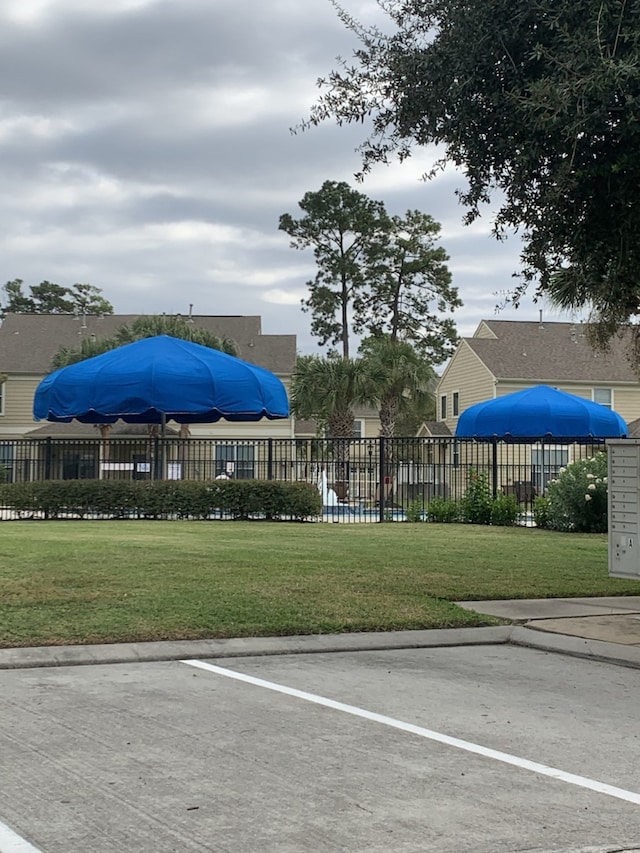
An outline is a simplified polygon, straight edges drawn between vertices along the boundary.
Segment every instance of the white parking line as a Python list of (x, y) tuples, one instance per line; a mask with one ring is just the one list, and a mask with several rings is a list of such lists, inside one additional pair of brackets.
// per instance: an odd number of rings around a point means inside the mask
[(640, 806), (640, 794), (557, 769), (546, 765), (456, 738), (357, 707), (265, 680), (197, 660), (183, 660), (182, 663), (229, 678), (267, 689), (388, 726), (412, 734), (459, 749), (593, 791), (635, 804)]
[(0, 821), (0, 853), (42, 853), (36, 848), (23, 838), (17, 834), (5, 824)]

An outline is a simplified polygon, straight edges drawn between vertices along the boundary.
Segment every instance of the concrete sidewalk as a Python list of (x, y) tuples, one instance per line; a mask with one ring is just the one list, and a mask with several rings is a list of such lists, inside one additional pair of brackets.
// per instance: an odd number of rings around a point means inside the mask
[(252, 656), (446, 647), (454, 646), (512, 644), (640, 668), (640, 596), (591, 598), (472, 601), (457, 602), (462, 608), (510, 620), (512, 624), (497, 627), (310, 635), (306, 636), (241, 638), (221, 640), (179, 641), (0, 649), (0, 670), (4, 669), (197, 659), (234, 658)]
[(509, 620), (513, 623), (509, 642), (555, 652), (596, 659), (632, 667), (640, 667), (640, 596), (622, 597), (598, 597), (547, 599), (474, 601), (456, 602), (463, 608)]
[(630, 646), (640, 646), (640, 596), (616, 597), (477, 601), (456, 602), (460, 607), (480, 613), (510, 620), (535, 630)]

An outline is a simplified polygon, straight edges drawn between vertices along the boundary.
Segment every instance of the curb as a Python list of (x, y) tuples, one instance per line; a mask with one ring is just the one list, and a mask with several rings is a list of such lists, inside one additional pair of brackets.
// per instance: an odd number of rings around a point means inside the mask
[(0, 670), (26, 668), (168, 661), (172, 660), (226, 658), (254, 656), (368, 651), (504, 644), (509, 642), (511, 626), (493, 627), (337, 634), (188, 641), (169, 641), (144, 643), (58, 646), (0, 649)]
[(628, 646), (621, 644), (566, 635), (545, 632), (539, 629), (515, 625), (511, 627), (510, 644), (520, 646), (618, 665), (634, 668), (640, 668), (640, 646)]
[(285, 637), (239, 638), (193, 641), (169, 641), (142, 643), (63, 646), (0, 649), (0, 670), (51, 667), (158, 662), (187, 659), (218, 659), (257, 656), (331, 653), (473, 646), (513, 645), (640, 669), (640, 647), (617, 644), (546, 632), (521, 625), (508, 625), (495, 627), (295, 636)]

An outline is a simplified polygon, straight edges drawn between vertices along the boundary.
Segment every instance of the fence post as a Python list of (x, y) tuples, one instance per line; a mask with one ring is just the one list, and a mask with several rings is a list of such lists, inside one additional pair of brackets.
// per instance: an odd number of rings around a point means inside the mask
[(273, 478), (273, 438), (269, 436), (268, 441), (268, 445), (267, 468), (267, 478), (270, 482)]
[(161, 453), (160, 442), (159, 436), (155, 435), (153, 440), (154, 452), (154, 464), (153, 479), (156, 480), (163, 479), (162, 473), (163, 461)]
[(379, 521), (384, 523), (385, 517), (385, 463), (386, 449), (385, 444), (386, 440), (384, 436), (380, 434), (379, 441)]
[(45, 447), (45, 480), (51, 480), (52, 455), (52, 439), (50, 436), (46, 438)]
[(497, 438), (493, 436), (492, 443), (492, 492), (494, 499), (497, 495), (498, 473), (497, 450)]

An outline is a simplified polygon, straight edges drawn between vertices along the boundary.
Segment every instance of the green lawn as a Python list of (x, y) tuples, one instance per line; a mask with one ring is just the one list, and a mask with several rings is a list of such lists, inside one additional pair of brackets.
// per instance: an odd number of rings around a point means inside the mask
[(640, 594), (640, 583), (608, 578), (606, 535), (569, 535), (531, 529), (429, 524), (340, 525), (203, 522), (69, 522), (0, 522), (0, 646), (8, 646), (405, 629), (496, 624), (495, 620), (458, 608), (452, 601), (466, 599)]

